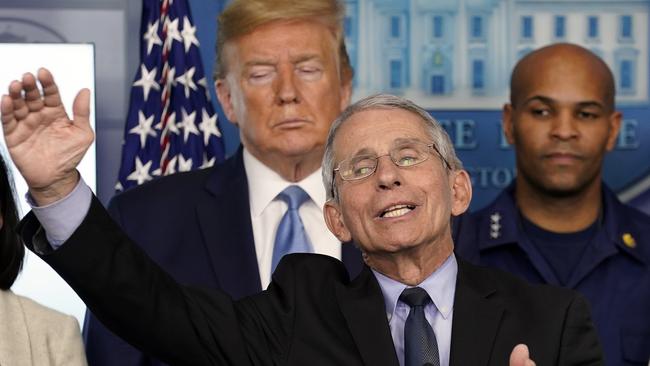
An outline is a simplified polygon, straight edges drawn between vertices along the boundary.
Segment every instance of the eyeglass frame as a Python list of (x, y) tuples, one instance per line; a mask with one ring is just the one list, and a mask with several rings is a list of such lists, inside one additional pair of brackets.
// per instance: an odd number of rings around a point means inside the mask
[[(440, 152), (435, 143), (431, 143), (427, 144), (420, 141), (415, 141), (424, 145), (428, 148), (427, 153), (427, 158), (422, 160), (416, 164), (405, 166), (401, 166), (396, 163), (392, 158), (390, 160), (396, 167), (401, 168), (408, 168), (419, 165), (424, 162), (428, 160), (431, 155), (430, 150), (434, 150), (440, 158), (447, 170), (453, 170), (449, 163)], [(389, 153), (377, 156), (374, 157), (375, 164), (373, 169), (371, 173), (365, 176), (358, 178), (346, 179), (340, 173), (339, 175), (343, 181), (359, 181), (368, 178), (374, 174), (377, 170), (379, 163), (379, 158), (386, 156), (390, 157), (392, 150)], [(337, 167), (333, 169), (332, 182), (331, 193), (332, 191), (332, 197), (337, 197), (335, 187), (336, 176), (336, 172), (339, 171), (342, 163), (355, 157), (351, 157), (340, 161), (337, 165)]]

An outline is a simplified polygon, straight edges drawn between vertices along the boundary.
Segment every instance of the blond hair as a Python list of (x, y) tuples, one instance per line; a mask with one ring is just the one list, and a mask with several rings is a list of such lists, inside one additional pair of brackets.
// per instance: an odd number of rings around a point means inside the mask
[(344, 7), (339, 0), (233, 0), (218, 17), (218, 28), (216, 49), (217, 55), (214, 70), (214, 79), (224, 78), (227, 73), (223, 49), (226, 43), (251, 32), (256, 28), (267, 23), (278, 21), (304, 20), (306, 19), (319, 21), (331, 30), (339, 46), (339, 54), (341, 79), (344, 83), (351, 81), (353, 74), (344, 41), (342, 23), (345, 11)]

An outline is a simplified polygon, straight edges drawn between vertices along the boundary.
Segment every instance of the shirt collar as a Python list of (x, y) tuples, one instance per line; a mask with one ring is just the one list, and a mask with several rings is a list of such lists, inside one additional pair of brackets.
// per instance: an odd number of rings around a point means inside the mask
[(243, 153), (244, 166), (248, 182), (251, 212), (255, 216), (261, 215), (270, 202), (274, 200), (278, 194), (290, 185), (297, 185), (307, 192), (312, 201), (316, 204), (318, 208), (322, 208), (325, 202), (325, 190), (321, 178), (321, 170), (320, 168), (299, 182), (294, 183), (286, 180), (277, 173), (265, 165), (244, 148)]
[[(444, 319), (448, 319), (451, 314), (453, 307), (455, 292), (458, 267), (455, 255), (452, 253), (439, 268), (417, 286), (423, 288), (431, 298), (433, 303)], [(408, 286), (384, 275), (373, 269), (372, 270), (377, 279), (383, 294), (384, 298), (387, 316), (389, 323), (392, 318), (400, 295)]]

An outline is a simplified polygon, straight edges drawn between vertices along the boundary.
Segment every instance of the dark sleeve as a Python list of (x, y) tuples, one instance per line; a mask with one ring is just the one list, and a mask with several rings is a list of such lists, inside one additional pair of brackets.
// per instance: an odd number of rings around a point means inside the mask
[(582, 365), (603, 365), (604, 361), (602, 351), (598, 337), (597, 332), (591, 319), (589, 305), (582, 295), (576, 294), (568, 308), (562, 336), (560, 354), (558, 362), (559, 366)]
[[(54, 268), (84, 301), (89, 308), (107, 327), (127, 341), (149, 354), (171, 364), (194, 365), (250, 365), (249, 351), (263, 355), (264, 349), (248, 349), (241, 332), (239, 319), (232, 300), (224, 293), (217, 291), (204, 291), (180, 286), (134, 245), (109, 216), (95, 196), (89, 211), (81, 225), (58, 250), (45, 251), (41, 258)], [(19, 231), (26, 245), (30, 248), (47, 246), (44, 232), (34, 215), (30, 212), (21, 223)]]
[[(86, 355), (89, 366), (110, 366), (114, 365), (131, 366), (146, 366), (153, 365), (155, 361), (137, 349), (126, 342), (109, 330), (94, 316), (90, 310), (87, 310), (82, 333), (86, 351)], [(108, 207), (108, 211), (113, 220), (121, 226), (121, 216), (118, 208), (117, 201), (114, 197), (110, 202)]]

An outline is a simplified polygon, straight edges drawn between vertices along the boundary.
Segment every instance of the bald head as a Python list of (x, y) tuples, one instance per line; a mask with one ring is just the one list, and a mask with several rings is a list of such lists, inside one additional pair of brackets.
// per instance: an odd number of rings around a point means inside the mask
[(516, 64), (512, 73), (510, 87), (511, 91), (510, 98), (511, 103), (515, 108), (526, 100), (527, 96), (535, 94), (535, 90), (530, 89), (537, 85), (540, 78), (545, 78), (549, 81), (556, 80), (560, 83), (569, 76), (582, 75), (589, 79), (595, 89), (602, 91), (602, 99), (605, 104), (605, 108), (610, 111), (614, 111), (615, 86), (613, 74), (605, 62), (599, 57), (590, 51), (580, 46), (566, 43), (558, 43), (541, 48), (530, 53), (524, 57)]

